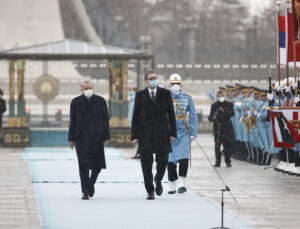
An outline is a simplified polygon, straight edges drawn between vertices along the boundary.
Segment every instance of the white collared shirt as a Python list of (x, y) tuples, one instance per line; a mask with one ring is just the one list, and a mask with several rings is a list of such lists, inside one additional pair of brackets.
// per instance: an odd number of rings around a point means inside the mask
[(152, 90), (148, 87), (148, 90), (151, 98), (152, 94), (151, 95), (152, 91), (154, 92), (154, 97), (156, 97), (157, 90), (157, 86), (154, 90)]

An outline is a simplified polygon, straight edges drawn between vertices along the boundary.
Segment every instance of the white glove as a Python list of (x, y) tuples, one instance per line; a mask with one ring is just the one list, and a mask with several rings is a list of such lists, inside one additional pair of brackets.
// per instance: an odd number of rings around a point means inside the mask
[(300, 99), (297, 95), (297, 98), (296, 96), (294, 102), (295, 104), (298, 103), (300, 100)]
[(297, 82), (296, 82), (292, 84), (293, 89), (296, 89), (298, 85), (297, 86)]
[(238, 101), (238, 102), (235, 103), (236, 106), (239, 106), (244, 105), (242, 103)]
[(259, 120), (261, 113), (257, 113), (257, 115), (256, 115)]
[(267, 95), (267, 99), (270, 101), (273, 100), (273, 94), (272, 93), (268, 93)]
[(190, 136), (190, 142), (191, 142), (197, 138), (194, 136)]
[(277, 91), (282, 91), (282, 89), (281, 85), (278, 85), (276, 88)]
[(290, 86), (286, 86), (286, 88), (285, 86), (286, 92), (290, 92)]

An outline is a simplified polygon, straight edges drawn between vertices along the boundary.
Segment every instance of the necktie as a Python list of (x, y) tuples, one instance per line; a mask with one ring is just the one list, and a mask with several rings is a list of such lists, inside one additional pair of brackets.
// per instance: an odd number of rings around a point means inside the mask
[(154, 91), (151, 91), (151, 99), (154, 104), (155, 100)]

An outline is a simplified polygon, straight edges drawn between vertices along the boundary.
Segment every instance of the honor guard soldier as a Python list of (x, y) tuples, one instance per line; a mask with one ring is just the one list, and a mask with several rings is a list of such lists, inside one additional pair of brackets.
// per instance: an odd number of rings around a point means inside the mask
[(268, 91), (266, 90), (260, 90), (261, 98), (257, 103), (257, 107), (256, 109), (255, 116), (257, 120), (257, 125), (259, 137), (261, 144), (262, 144), (260, 153), (258, 158), (258, 162), (257, 164), (261, 165), (265, 165), (270, 164), (271, 157), (269, 154), (270, 147), (268, 137), (268, 130), (267, 115), (268, 113), (266, 108), (269, 106), (269, 102), (267, 98), (267, 95)]
[(244, 115), (247, 113), (248, 109), (247, 103), (251, 92), (249, 87), (243, 86), (240, 98), (238, 102), (237, 103), (236, 102), (234, 107), (236, 112), (240, 113), (240, 117), (239, 127), (241, 135), (242, 146), (241, 149), (242, 153), (241, 160), (244, 160), (249, 161), (251, 157), (252, 153), (253, 154), (251, 146), (249, 143), (249, 137), (250, 129), (247, 121), (247, 117)]
[(232, 121), (235, 133), (236, 147), (236, 158), (240, 160), (246, 159), (246, 155), (248, 155), (247, 153), (243, 154), (242, 127), (240, 122), (241, 116), (241, 112), (236, 108), (241, 105), (243, 104), (241, 103), (242, 97), (242, 90), (243, 86), (239, 84), (236, 84), (235, 88), (235, 92), (233, 97), (231, 101), (233, 103), (234, 107), (235, 114), (234, 115), (232, 118)]
[[(191, 96), (187, 95), (182, 92), (182, 82), (180, 74), (172, 74), (170, 77), (169, 84), (171, 92), (174, 108), (174, 112), (176, 117), (177, 139), (172, 142), (172, 151), (169, 155), (168, 164), (167, 169), (168, 167), (169, 190), (169, 194), (176, 194), (176, 183), (177, 179), (178, 181), (177, 185), (178, 189), (178, 193), (183, 193), (187, 191), (185, 183), (188, 169), (188, 163), (190, 159), (191, 146), (191, 142), (197, 137), (197, 124), (198, 126), (197, 116), (193, 101)], [(178, 179), (177, 170), (177, 162), (179, 165), (179, 181)]]

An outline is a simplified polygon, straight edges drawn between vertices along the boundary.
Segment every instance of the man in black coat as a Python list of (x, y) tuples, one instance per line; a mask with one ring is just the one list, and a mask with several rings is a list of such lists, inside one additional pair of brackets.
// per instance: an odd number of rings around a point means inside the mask
[(6, 110), (6, 103), (4, 99), (2, 98), (3, 96), (3, 92), (1, 88), (0, 91), (0, 133), (1, 135), (2, 125), (2, 118), (3, 114)]
[[(86, 200), (93, 196), (95, 191), (94, 185), (101, 170), (106, 168), (104, 149), (104, 143), (110, 139), (109, 126), (109, 120), (106, 101), (100, 96), (93, 94), (93, 84), (89, 81), (84, 81), (81, 85), (81, 90), (83, 94), (73, 99), (70, 108), (70, 121), (68, 138), (69, 144), (72, 149), (75, 146), (78, 159), (82, 193), (82, 199)], [(89, 170), (91, 170), (91, 177), (89, 174)]]
[(157, 77), (154, 71), (148, 71), (145, 75), (145, 81), (148, 86), (147, 88), (137, 93), (135, 98), (135, 102), (132, 122), (131, 137), (133, 144), (139, 144), (139, 149), (141, 153), (141, 163), (144, 179), (145, 187), (148, 194), (147, 199), (152, 200), (154, 199), (154, 190), (152, 169), (153, 159), (153, 153), (156, 154), (157, 172), (154, 179), (156, 185), (155, 189), (156, 195), (161, 195), (163, 191), (161, 182), (165, 172), (168, 160), (168, 154), (172, 152), (171, 141), (175, 140), (177, 136), (176, 127), (176, 123), (172, 99), (170, 91), (166, 89), (157, 86), (158, 82)]
[(220, 167), (221, 161), (221, 154), (220, 149), (222, 143), (223, 145), (225, 157), (225, 160), (227, 167), (231, 167), (231, 159), (230, 161), (232, 147), (233, 147), (235, 137), (234, 136), (234, 131), (230, 117), (234, 116), (234, 110), (233, 105), (230, 101), (226, 101), (222, 91), (218, 91), (217, 95), (218, 101), (211, 105), (211, 109), (209, 117), (208, 116), (209, 121), (214, 122), (213, 126), (215, 145), (215, 152), (216, 160), (215, 167)]

